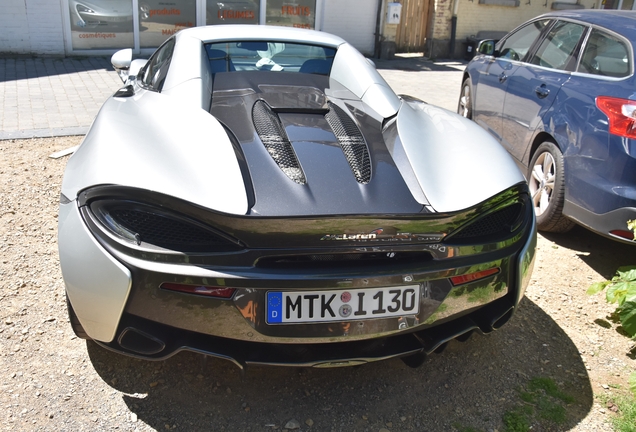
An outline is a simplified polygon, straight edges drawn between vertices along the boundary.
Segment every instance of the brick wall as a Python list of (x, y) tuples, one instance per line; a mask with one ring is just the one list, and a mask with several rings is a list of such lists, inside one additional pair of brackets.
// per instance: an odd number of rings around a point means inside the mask
[(453, 0), (435, 0), (435, 7), (434, 5), (435, 15), (433, 22), (433, 39), (449, 39), (451, 32), (451, 20), (452, 16)]
[[(551, 6), (554, 0), (519, 0), (519, 6), (514, 7), (497, 5), (479, 4), (479, 0), (457, 0), (459, 3), (457, 15), (456, 43), (454, 57), (462, 59), (465, 47), (462, 43), (468, 36), (475, 35), (482, 30), (490, 30), (509, 31), (526, 21), (539, 15), (552, 11)], [(427, 42), (427, 55), (431, 57), (450, 57), (449, 47), (451, 35), (451, 21), (453, 10), (453, 0), (435, 0), (435, 10), (433, 20), (433, 39)], [(601, 0), (578, 0), (587, 10), (593, 7), (598, 8)], [(558, 0), (563, 2), (568, 0)]]
[(324, 16), (322, 30), (326, 32), (340, 36), (363, 53), (368, 54), (373, 54), (374, 48), (374, 37), (377, 13), (378, 0), (325, 0), (324, 5)]
[(3, 0), (3, 12), (0, 16), (0, 52), (7, 53), (30, 54), (35, 53), (40, 54), (61, 55), (65, 54), (62, 15), (60, 2), (55, 0)]
[[(481, 30), (496, 30), (509, 31), (526, 21), (539, 15), (552, 11), (551, 7), (553, 0), (520, 0), (520, 5), (517, 7), (510, 7), (493, 5), (479, 4), (477, 0), (472, 1), (468, 0), (459, 0), (458, 18), (457, 25), (457, 40), (465, 40), (466, 36), (474, 35)], [(590, 9), (593, 5), (596, 7), (597, 0), (580, 0), (580, 2), (586, 9)]]

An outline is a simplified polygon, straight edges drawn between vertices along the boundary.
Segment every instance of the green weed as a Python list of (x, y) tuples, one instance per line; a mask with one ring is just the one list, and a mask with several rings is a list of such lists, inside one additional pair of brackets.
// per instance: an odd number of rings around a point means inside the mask
[(563, 424), (567, 421), (567, 411), (564, 405), (572, 403), (576, 400), (573, 397), (561, 391), (553, 380), (549, 378), (538, 377), (530, 380), (525, 387), (519, 390), (519, 396), (524, 405), (513, 410), (506, 412), (503, 417), (503, 420), (506, 432), (526, 432), (530, 430), (531, 423), (550, 423), (541, 425), (549, 430), (551, 426)]
[(636, 399), (624, 397), (615, 401), (619, 408), (618, 415), (611, 420), (613, 424), (616, 432), (636, 432)]

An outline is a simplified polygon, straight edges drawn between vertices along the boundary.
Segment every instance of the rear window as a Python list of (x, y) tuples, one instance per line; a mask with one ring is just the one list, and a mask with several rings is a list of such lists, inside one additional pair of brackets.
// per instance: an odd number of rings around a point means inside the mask
[(285, 43), (273, 41), (244, 41), (240, 42), (229, 42), (211, 43), (205, 45), (212, 73), (240, 71), (281, 71), (329, 75), (336, 51), (336, 49), (313, 45), (292, 43)]
[(625, 42), (607, 33), (597, 29), (593, 29), (585, 46), (578, 70), (579, 72), (610, 77), (625, 77), (631, 74), (631, 70), (630, 58), (628, 48)]

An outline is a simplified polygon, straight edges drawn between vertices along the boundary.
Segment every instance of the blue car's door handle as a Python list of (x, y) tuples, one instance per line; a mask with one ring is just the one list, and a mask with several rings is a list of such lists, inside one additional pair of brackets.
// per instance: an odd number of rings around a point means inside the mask
[(499, 76), (499, 82), (502, 83), (506, 81), (507, 77), (508, 76), (504, 73), (506, 72), (502, 72)]
[(550, 90), (545, 87), (545, 84), (540, 85), (542, 86), (537, 86), (535, 89), (535, 91), (537, 95), (540, 99), (542, 99), (548, 96), (550, 92)]

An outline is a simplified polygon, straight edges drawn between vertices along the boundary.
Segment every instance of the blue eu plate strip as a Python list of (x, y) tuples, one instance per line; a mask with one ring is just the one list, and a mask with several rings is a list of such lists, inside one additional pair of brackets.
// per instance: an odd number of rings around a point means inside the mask
[(267, 323), (282, 323), (282, 292), (267, 292)]

